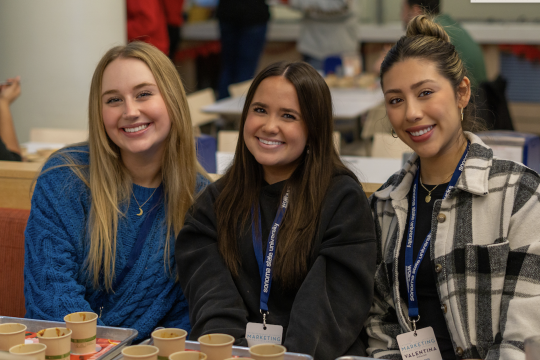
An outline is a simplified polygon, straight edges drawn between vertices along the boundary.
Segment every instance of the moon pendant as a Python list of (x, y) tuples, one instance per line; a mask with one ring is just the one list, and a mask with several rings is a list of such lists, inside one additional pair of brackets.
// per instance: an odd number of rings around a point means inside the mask
[(139, 216), (143, 215), (143, 211), (141, 207), (139, 207), (140, 212), (136, 215)]
[[(426, 203), (429, 203), (431, 199), (431, 196), (429, 195), (428, 194), (425, 198)], [(142, 215), (142, 211), (141, 209), (141, 213)]]

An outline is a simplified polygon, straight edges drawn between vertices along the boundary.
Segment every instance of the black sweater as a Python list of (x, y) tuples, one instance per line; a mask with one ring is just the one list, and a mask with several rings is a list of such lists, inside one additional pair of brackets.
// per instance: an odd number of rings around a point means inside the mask
[[(323, 203), (318, 234), (312, 241), (320, 244), (314, 251), (314, 262), (302, 284), (298, 289), (285, 290), (277, 280), (273, 281), (270, 294), (268, 323), (282, 325), (284, 329), (284, 345), (289, 351), (310, 354), (318, 360), (333, 359), (345, 354), (365, 355), (364, 347), (358, 336), (368, 315), (372, 301), (376, 254), (376, 246), (373, 221), (366, 197), (360, 185), (348, 175), (334, 176)], [(235, 336), (237, 345), (247, 346), (245, 331), (248, 322), (262, 322), (259, 306), (261, 281), (253, 247), (250, 228), (238, 241), (241, 260), (238, 277), (231, 275), (218, 251), (214, 203), (220, 192), (220, 181), (208, 186), (197, 200), (192, 210), (187, 214), (185, 225), (178, 237), (175, 251), (180, 283), (189, 304), (192, 328), (191, 339), (210, 333), (226, 333)], [(284, 182), (262, 187), (260, 199), (264, 252), (270, 228), (278, 207)]]

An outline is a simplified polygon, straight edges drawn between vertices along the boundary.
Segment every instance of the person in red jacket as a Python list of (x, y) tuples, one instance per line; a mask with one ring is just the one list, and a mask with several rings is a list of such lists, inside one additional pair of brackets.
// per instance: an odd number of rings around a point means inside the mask
[(183, 22), (183, 6), (184, 0), (127, 0), (127, 25), (128, 41), (141, 40), (152, 44), (166, 54), (172, 59), (178, 46), (179, 38), (179, 29)]

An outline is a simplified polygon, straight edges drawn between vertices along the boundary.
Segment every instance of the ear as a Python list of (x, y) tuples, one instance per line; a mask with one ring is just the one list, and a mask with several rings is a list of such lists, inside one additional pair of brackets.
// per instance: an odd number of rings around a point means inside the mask
[(460, 84), (459, 84), (456, 92), (457, 96), (458, 107), (461, 108), (465, 108), (468, 104), (470, 100), (471, 94), (471, 84), (469, 78), (465, 76)]

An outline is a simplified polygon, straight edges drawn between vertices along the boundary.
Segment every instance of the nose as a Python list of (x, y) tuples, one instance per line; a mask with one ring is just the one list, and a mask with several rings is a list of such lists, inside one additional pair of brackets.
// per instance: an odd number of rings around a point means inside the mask
[(270, 115), (272, 116), (268, 116), (266, 121), (263, 126), (263, 131), (269, 134), (277, 134), (279, 131), (279, 120), (276, 115)]
[(414, 100), (411, 100), (407, 102), (406, 116), (406, 120), (409, 122), (415, 122), (420, 121), (423, 117), (423, 113), (420, 104), (418, 104), (418, 102)]
[(138, 118), (140, 114), (137, 104), (134, 100), (130, 99), (126, 99), (124, 104), (124, 108), (123, 117), (128, 120), (132, 120)]

